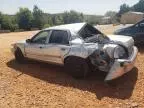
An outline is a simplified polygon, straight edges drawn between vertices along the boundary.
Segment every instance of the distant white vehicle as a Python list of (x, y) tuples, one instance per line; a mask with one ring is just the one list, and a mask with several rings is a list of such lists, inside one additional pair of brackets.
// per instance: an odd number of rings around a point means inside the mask
[(102, 71), (107, 72), (108, 74), (105, 79), (105, 81), (107, 81), (118, 78), (127, 72), (128, 72), (134, 67), (134, 63), (137, 55), (138, 50), (137, 49), (134, 45), (134, 41), (131, 37), (121, 36), (107, 36), (102, 33), (94, 27), (86, 23), (74, 23), (76, 24), (71, 24), (63, 25), (52, 27), (42, 30), (30, 39), (13, 44), (12, 52), (14, 53), (15, 57), (16, 60), (21, 63), (25, 61), (26, 58), (57, 64), (63, 65), (67, 68), (69, 73), (74, 77), (81, 78), (81, 77), (85, 77), (88, 73), (90, 71), (94, 71), (98, 69)]

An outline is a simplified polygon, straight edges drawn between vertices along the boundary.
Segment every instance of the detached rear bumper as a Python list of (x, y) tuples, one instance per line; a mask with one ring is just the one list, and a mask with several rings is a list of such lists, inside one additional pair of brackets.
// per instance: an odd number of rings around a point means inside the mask
[(134, 45), (133, 50), (133, 52), (129, 58), (127, 59), (117, 59), (112, 66), (108, 74), (105, 79), (105, 81), (107, 81), (115, 79), (132, 70), (134, 66), (134, 62), (135, 63), (138, 51), (138, 50)]

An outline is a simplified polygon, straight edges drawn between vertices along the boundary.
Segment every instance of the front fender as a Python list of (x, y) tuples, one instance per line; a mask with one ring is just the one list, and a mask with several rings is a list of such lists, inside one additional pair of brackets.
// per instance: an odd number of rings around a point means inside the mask
[[(19, 48), (25, 57), (25, 45), (21, 43), (17, 43), (16, 46), (16, 48)], [(16, 49), (15, 48), (15, 50), (16, 50)]]

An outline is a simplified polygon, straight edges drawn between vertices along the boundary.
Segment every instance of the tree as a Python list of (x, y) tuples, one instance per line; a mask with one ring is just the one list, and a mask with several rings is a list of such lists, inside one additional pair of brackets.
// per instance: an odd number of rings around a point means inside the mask
[(3, 29), (10, 30), (12, 26), (12, 23), (9, 17), (10, 16), (4, 15), (3, 14), (1, 25), (2, 30)]
[(44, 22), (45, 24), (44, 25), (48, 24), (48, 25), (52, 26), (53, 24), (52, 18), (50, 14), (44, 13), (43, 14)]
[(2, 17), (2, 13), (0, 11), (0, 29), (1, 29)]
[(139, 0), (139, 2), (137, 3), (131, 7), (130, 7), (126, 4), (122, 4), (120, 7), (120, 9), (118, 13), (119, 17), (120, 16), (124, 13), (130, 11), (143, 12), (144, 12), (144, 0)]
[(42, 29), (44, 25), (44, 19), (42, 10), (39, 9), (38, 6), (34, 5), (33, 12), (33, 26), (37, 28)]
[(105, 14), (106, 17), (111, 17), (111, 18), (115, 16), (116, 16), (117, 12), (113, 11), (107, 11)]
[(18, 24), (20, 29), (30, 30), (30, 29), (32, 25), (32, 18), (33, 20), (32, 12), (27, 8), (20, 8), (18, 13), (16, 15)]
[(74, 23), (83, 22), (84, 18), (82, 13), (79, 13), (75, 11), (71, 10), (70, 12), (64, 12), (63, 15), (63, 19), (65, 24)]
[(105, 15), (105, 17), (110, 17), (111, 21), (111, 23), (116, 23), (120, 21), (118, 21), (117, 12), (113, 11), (107, 11)]
[(5, 30), (15, 31), (15, 30), (19, 28), (18, 25), (14, 20), (15, 18), (13, 16), (7, 15), (3, 15), (1, 24), (1, 28)]
[(131, 8), (126, 4), (122, 4), (120, 7), (120, 9), (118, 13), (119, 17), (120, 16), (125, 13), (129, 11), (130, 11)]
[(53, 17), (53, 21), (55, 25), (65, 24), (64, 23), (62, 15), (56, 15)]
[(64, 24), (68, 24), (69, 22), (69, 13), (67, 11), (63, 13), (63, 16)]
[(139, 2), (135, 4), (132, 8), (132, 10), (139, 12), (144, 12), (144, 0), (140, 0)]
[(101, 22), (101, 18), (102, 20), (103, 16), (93, 15), (84, 15), (84, 20), (90, 24), (94, 25), (102, 23)]
[(78, 23), (83, 21), (83, 15), (82, 14), (75, 11), (71, 10), (69, 14), (70, 14), (70, 15), (69, 19), (71, 23)]

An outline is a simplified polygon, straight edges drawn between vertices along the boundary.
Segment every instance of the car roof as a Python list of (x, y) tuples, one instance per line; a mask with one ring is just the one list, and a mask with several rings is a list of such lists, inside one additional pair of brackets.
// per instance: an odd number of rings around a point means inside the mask
[(72, 33), (78, 33), (81, 29), (82, 28), (88, 23), (83, 22), (85, 23), (78, 23), (68, 24), (56, 26), (50, 27), (43, 30), (68, 30)]

